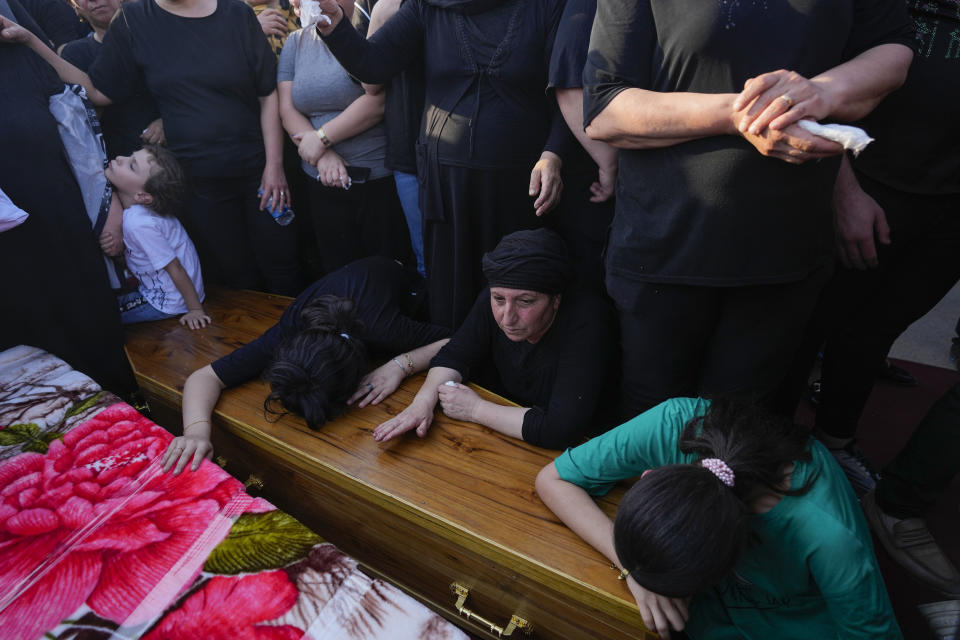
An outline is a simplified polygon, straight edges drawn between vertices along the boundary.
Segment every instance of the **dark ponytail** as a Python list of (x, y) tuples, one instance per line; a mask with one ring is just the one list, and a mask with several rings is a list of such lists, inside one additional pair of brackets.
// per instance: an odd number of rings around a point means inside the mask
[(305, 306), (301, 313), (302, 330), (282, 344), (274, 355), (274, 361), (265, 371), (263, 377), (270, 384), (271, 392), (264, 403), (265, 414), (279, 417), (289, 412), (302, 416), (310, 429), (316, 429), (342, 412), (365, 370), (367, 361), (365, 348), (357, 335), (363, 328), (356, 316), (355, 305), (351, 300), (325, 295), (316, 298)]
[(808, 491), (813, 480), (801, 488), (786, 491), (781, 488), (787, 467), (795, 460), (809, 460), (809, 431), (756, 406), (725, 399), (713, 400), (706, 415), (693, 419), (685, 427), (677, 444), (682, 452), (694, 454), (698, 460), (713, 458), (722, 460), (733, 473), (733, 486), (729, 487), (715, 474), (698, 463), (673, 465), (652, 470), (630, 488), (619, 505), (614, 524), (614, 545), (621, 563), (641, 586), (653, 592), (672, 597), (687, 597), (703, 591), (732, 570), (747, 544), (749, 502), (767, 490), (794, 496)]

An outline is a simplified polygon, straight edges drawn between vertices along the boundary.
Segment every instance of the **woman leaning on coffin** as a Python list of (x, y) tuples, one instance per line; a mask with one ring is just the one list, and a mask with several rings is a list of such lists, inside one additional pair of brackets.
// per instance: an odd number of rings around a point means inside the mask
[(385, 257), (375, 256), (356, 261), (316, 281), (292, 302), (278, 322), (255, 340), (191, 374), (184, 384), (182, 414), (185, 435), (173, 439), (163, 459), (164, 470), (182, 471), (188, 464), (195, 471), (203, 460), (212, 456), (212, 414), (223, 390), (260, 377), (270, 385), (270, 392), (264, 403), (265, 415), (277, 417), (290, 413), (302, 417), (310, 429), (317, 429), (352, 405), (377, 404), (396, 390), (405, 378), (426, 369), (431, 359), (446, 342), (449, 331), (420, 320), (424, 283), (417, 272)]
[[(573, 276), (564, 241), (554, 231), (539, 229), (511, 233), (482, 258), (483, 272), (489, 285), (478, 297), (464, 323), (432, 361), (427, 378), (411, 405), (396, 417), (376, 427), (373, 437), (384, 442), (413, 429), (423, 438), (430, 427), (438, 402), (447, 417), (478, 423), (499, 432), (545, 448), (560, 449), (573, 445), (611, 424), (604, 416), (613, 403), (606, 395), (616, 387), (608, 378), (616, 350), (611, 311), (603, 298), (567, 288)], [(520, 406), (506, 406), (485, 400), (462, 382), (469, 379), (501, 393)]]

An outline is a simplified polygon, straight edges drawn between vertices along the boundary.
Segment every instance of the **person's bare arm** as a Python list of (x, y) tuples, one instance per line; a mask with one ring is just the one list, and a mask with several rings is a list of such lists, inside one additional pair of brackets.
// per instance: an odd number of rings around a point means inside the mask
[[(539, 472), (535, 482), (537, 492), (543, 502), (575, 533), (591, 546), (602, 554), (617, 568), (623, 569), (614, 547), (614, 528), (612, 520), (604, 513), (584, 489), (561, 478), (554, 464), (550, 463)], [(669, 638), (671, 629), (682, 630), (689, 615), (686, 599), (666, 597), (644, 589), (628, 575), (626, 583), (637, 604), (645, 625), (659, 633), (662, 638)]]
[(566, 89), (555, 89), (555, 94), (558, 105), (566, 123), (577, 140), (598, 166), (598, 179), (591, 187), (591, 202), (602, 202), (610, 198), (614, 193), (618, 164), (617, 149), (607, 143), (590, 138), (583, 129), (583, 92), (581, 88), (568, 88)]
[(97, 106), (107, 106), (113, 103), (111, 99), (96, 89), (87, 74), (62, 58), (49, 46), (29, 30), (0, 15), (0, 42), (7, 42), (18, 43), (26, 45), (52, 66), (63, 82), (82, 86), (91, 102)]
[(294, 141), (298, 143), (298, 148), (301, 158), (314, 165), (328, 148), (335, 148), (337, 144), (367, 130), (382, 121), (384, 112), (385, 94), (379, 91), (377, 85), (364, 85), (365, 92), (354, 100), (339, 114), (323, 125), (323, 133), (330, 142), (330, 147), (325, 146), (321, 139), (319, 130), (313, 130), (312, 126), (307, 129), (292, 134)]
[(197, 469), (204, 458), (209, 459), (212, 455), (211, 432), (211, 420), (214, 409), (225, 386), (216, 374), (211, 366), (207, 365), (191, 374), (185, 382), (183, 393), (182, 416), (184, 428), (184, 435), (173, 440), (168, 447), (163, 459), (163, 468), (165, 472), (174, 467), (174, 474), (179, 474), (189, 462), (192, 472)]
[(400, 5), (400, 0), (379, 0), (373, 7), (367, 30), (367, 38), (371, 36), (391, 17), (396, 13)]
[(119, 256), (124, 252), (125, 248), (123, 241), (122, 221), (123, 219), (123, 209), (116, 192), (113, 192), (107, 218), (104, 225), (99, 241), (102, 251), (109, 256)]
[(293, 137), (295, 134), (314, 131), (313, 127), (308, 118), (301, 113), (294, 107), (292, 99), (292, 81), (286, 80), (277, 83), (278, 105), (281, 122), (284, 129), (289, 136)]
[(878, 263), (877, 244), (891, 244), (891, 234), (883, 208), (868, 194), (861, 187), (851, 166), (848, 158), (844, 156), (834, 188), (833, 202), (837, 249), (841, 262), (848, 268), (864, 269), (877, 267)]
[(445, 384), (440, 386), (437, 391), (442, 409), (446, 416), (459, 420), (477, 423), (509, 436), (522, 439), (522, 431), (524, 416), (530, 408), (501, 405), (482, 399), (477, 393), (465, 385), (458, 383), (454, 385)]
[(450, 339), (443, 339), (396, 356), (364, 376), (360, 381), (356, 391), (346, 403), (351, 404), (358, 402), (357, 407), (362, 408), (370, 404), (376, 405), (395, 391), (405, 378), (427, 369), (432, 359)]
[(732, 106), (736, 94), (708, 94), (677, 92), (656, 92), (634, 87), (620, 91), (586, 128), (586, 133), (590, 138), (608, 143), (618, 148), (635, 149), (661, 148), (704, 137), (737, 133), (732, 120)]
[(180, 318), (180, 324), (186, 325), (191, 329), (198, 329), (207, 326), (211, 321), (210, 316), (206, 314), (192, 281), (180, 262), (176, 257), (163, 268), (169, 274), (174, 284), (186, 303), (188, 312)]
[(260, 210), (266, 209), (268, 201), (273, 198), (273, 210), (277, 211), (290, 204), (290, 195), (283, 169), (282, 145), (283, 131), (280, 120), (277, 93), (276, 89), (268, 95), (259, 98), (261, 110), (260, 119), (265, 151), (266, 160), (259, 190), (261, 191)]

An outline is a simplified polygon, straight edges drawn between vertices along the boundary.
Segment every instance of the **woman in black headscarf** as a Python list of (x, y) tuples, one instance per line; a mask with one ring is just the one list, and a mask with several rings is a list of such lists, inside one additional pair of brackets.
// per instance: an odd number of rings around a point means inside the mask
[[(490, 285), (479, 295), (464, 324), (433, 359), (427, 378), (411, 405), (394, 418), (376, 427), (373, 436), (383, 442), (414, 428), (422, 438), (430, 426), (438, 401), (448, 417), (477, 423), (544, 448), (564, 449), (610, 425), (600, 409), (610, 406), (606, 394), (615, 387), (606, 379), (616, 352), (611, 312), (603, 298), (589, 293), (565, 292), (573, 276), (565, 245), (556, 232), (540, 229), (511, 233), (483, 258), (483, 272)], [(484, 400), (461, 382), (472, 378), (518, 402), (520, 406), (504, 406)]]

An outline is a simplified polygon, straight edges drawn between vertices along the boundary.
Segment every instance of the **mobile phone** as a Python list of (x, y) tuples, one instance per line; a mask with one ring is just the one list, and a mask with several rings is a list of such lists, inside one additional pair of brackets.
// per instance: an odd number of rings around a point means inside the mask
[(369, 179), (372, 170), (368, 167), (362, 167), (349, 165), (346, 167), (348, 176), (352, 184), (361, 184), (365, 182)]

